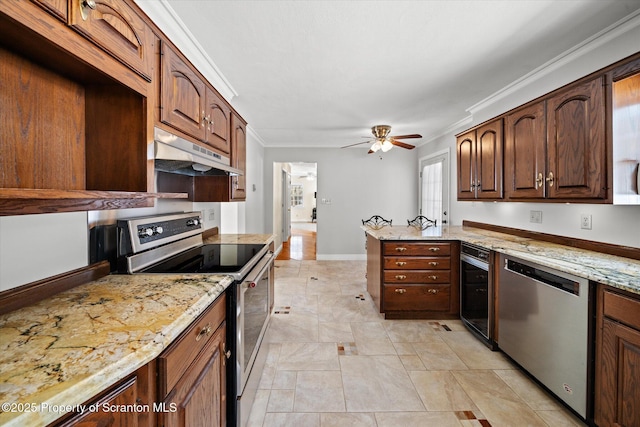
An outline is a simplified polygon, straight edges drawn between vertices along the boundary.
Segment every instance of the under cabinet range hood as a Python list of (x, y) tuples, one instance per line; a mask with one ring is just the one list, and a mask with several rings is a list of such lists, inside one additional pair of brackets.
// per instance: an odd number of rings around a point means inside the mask
[(230, 163), (230, 158), (213, 151), (159, 128), (154, 127), (154, 151), (155, 169), (159, 171), (192, 176), (231, 175), (244, 175), (243, 171), (232, 167)]

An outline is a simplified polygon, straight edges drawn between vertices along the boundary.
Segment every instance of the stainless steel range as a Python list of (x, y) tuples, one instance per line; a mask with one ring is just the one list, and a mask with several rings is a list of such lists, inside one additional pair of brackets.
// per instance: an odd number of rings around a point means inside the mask
[(141, 273), (224, 274), (234, 277), (234, 284), (227, 289), (227, 347), (231, 352), (230, 362), (227, 366), (227, 425), (245, 425), (255, 395), (246, 386), (263, 337), (270, 318), (269, 294), (273, 278), (271, 274), (274, 255), (265, 244), (205, 244), (202, 237), (203, 227), (199, 212), (169, 214), (120, 220), (117, 224), (117, 260), (119, 272), (131, 274)]

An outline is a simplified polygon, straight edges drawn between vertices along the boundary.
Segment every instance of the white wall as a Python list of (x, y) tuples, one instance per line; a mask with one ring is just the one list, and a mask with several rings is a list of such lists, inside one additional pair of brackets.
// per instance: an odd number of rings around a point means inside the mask
[[(393, 220), (394, 224), (406, 224), (406, 220), (414, 218), (417, 214), (417, 191), (418, 185), (417, 158), (412, 151), (396, 148), (382, 155), (382, 161), (377, 154), (366, 154), (366, 148), (341, 149), (333, 148), (265, 148), (265, 179), (270, 181), (265, 187), (271, 189), (271, 194), (265, 194), (265, 214), (268, 218), (267, 223), (271, 224), (276, 233), (279, 222), (278, 206), (274, 206), (274, 197), (279, 198), (278, 194), (280, 171), (274, 171), (274, 162), (317, 162), (317, 259), (365, 259), (364, 234), (360, 228), (361, 220), (376, 214)], [(323, 204), (321, 199), (331, 199), (331, 204)]]
[[(637, 52), (640, 47), (640, 26), (635, 19), (635, 27), (626, 28), (607, 35), (562, 58), (528, 78), (472, 109), (473, 115), (471, 122), (451, 131), (434, 141), (430, 142), (419, 148), (418, 155), (423, 156), (433, 153), (448, 147), (452, 148), (451, 199), (450, 219), (453, 225), (460, 225), (463, 220), (469, 220), (584, 239), (634, 247), (640, 247), (640, 206), (621, 206), (590, 204), (487, 202), (458, 202), (455, 197), (457, 185), (455, 169), (455, 134), (499, 115), (509, 110)], [(580, 214), (592, 214), (592, 230), (581, 230), (580, 225)], [(543, 211), (542, 224), (529, 223), (529, 210)]]

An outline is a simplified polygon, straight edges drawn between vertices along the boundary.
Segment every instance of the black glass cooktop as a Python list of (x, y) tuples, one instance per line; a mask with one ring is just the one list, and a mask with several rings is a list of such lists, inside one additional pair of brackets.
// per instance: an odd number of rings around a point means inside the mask
[(145, 273), (233, 273), (240, 270), (256, 255), (266, 246), (259, 244), (207, 244), (181, 253), (141, 271)]

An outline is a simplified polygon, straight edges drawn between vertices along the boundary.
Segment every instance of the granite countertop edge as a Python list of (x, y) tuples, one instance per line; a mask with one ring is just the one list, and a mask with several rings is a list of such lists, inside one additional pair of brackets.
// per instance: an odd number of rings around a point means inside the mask
[(360, 226), (366, 233), (379, 240), (414, 240), (418, 241), (445, 240), (459, 241), (475, 245), (524, 260), (532, 262), (583, 278), (640, 295), (640, 261), (628, 258), (601, 253), (518, 236), (465, 226), (432, 227), (425, 230), (420, 230), (410, 226), (388, 226), (377, 229), (365, 226)]

